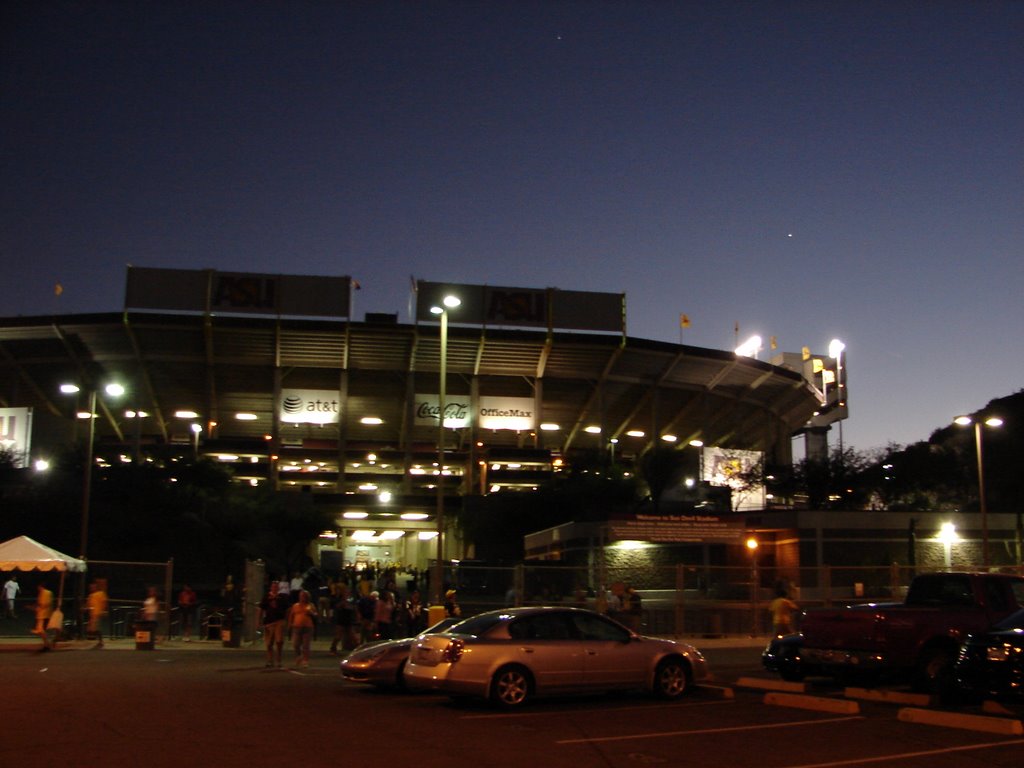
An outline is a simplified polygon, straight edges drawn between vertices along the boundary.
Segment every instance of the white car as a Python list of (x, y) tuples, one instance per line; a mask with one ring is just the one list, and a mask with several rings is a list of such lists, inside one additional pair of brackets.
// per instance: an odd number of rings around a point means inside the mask
[(436, 690), (455, 697), (482, 697), (504, 707), (518, 707), (535, 696), (620, 690), (646, 690), (663, 699), (677, 699), (694, 684), (712, 679), (706, 661), (697, 648), (682, 642), (641, 636), (609, 618), (589, 610), (563, 607), (525, 607), (492, 611), (464, 620), (442, 633), (418, 637), (412, 647), (404, 671), (406, 686), (412, 690)]

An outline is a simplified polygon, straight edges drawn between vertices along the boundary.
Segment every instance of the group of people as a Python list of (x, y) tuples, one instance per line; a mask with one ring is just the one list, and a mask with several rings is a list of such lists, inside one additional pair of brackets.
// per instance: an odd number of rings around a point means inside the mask
[(643, 612), (641, 595), (632, 585), (621, 582), (616, 582), (603, 592), (603, 603), (598, 600), (598, 610), (605, 613), (610, 617), (630, 628), (635, 632), (639, 632), (641, 627)]
[[(266, 594), (259, 604), (260, 618), (266, 652), (266, 667), (281, 667), (283, 647), (286, 636), (290, 637), (295, 654), (295, 664), (300, 667), (308, 666), (311, 642), (320, 622), (328, 622), (334, 627), (330, 651), (332, 655), (353, 649), (362, 643), (374, 640), (413, 636), (426, 629), (428, 615), (419, 590), (413, 582), (402, 600), (393, 580), (385, 577), (379, 584), (364, 578), (357, 581), (354, 588), (345, 579), (327, 583), (326, 598), (323, 594), (314, 602), (310, 591), (305, 588), (282, 590), (282, 580), (271, 580)], [(447, 590), (445, 597), (445, 608), (447, 616), (461, 616), (455, 590)]]

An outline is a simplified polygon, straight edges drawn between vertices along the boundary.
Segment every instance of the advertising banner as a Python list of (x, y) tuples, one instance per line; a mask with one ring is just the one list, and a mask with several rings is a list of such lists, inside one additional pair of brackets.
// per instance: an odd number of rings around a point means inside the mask
[(128, 267), (125, 308), (232, 314), (250, 314), (319, 317), (349, 317), (351, 278), (347, 276), (276, 275), (220, 272), (213, 270), (187, 270), (156, 268)]
[(338, 391), (332, 390), (293, 389), (282, 389), (279, 416), (281, 422), (286, 423), (339, 424), (340, 416), (340, 401)]
[(763, 509), (765, 504), (765, 488), (761, 481), (762, 467), (762, 452), (727, 449), (709, 446), (702, 449), (702, 480), (709, 482), (713, 485), (730, 487), (732, 496), (732, 510), (737, 512), (753, 509)]
[(571, 329), (623, 333), (625, 328), (624, 314), (625, 294), (572, 291), (549, 288), (539, 289), (527, 288), (434, 283), (426, 281), (416, 281), (416, 321), (437, 321), (437, 316), (430, 311), (433, 306), (441, 306), (444, 297), (450, 295), (458, 297), (461, 303), (447, 312), (451, 323), (486, 326), (508, 326), (550, 329)]
[[(469, 426), (471, 419), (471, 407), (469, 395), (446, 395), (445, 412), (445, 427), (459, 429)], [(439, 400), (437, 395), (417, 394), (415, 398), (414, 421), (415, 426), (437, 426), (439, 406)]]
[(609, 538), (615, 540), (644, 541), (658, 543), (737, 543), (742, 539), (745, 530), (743, 518), (730, 519), (712, 515), (650, 515), (638, 514), (635, 519), (609, 521)]
[(31, 430), (32, 408), (0, 408), (0, 448), (9, 453), (13, 459), (15, 468), (24, 468), (28, 466), (31, 447)]
[[(535, 429), (534, 399), (529, 398), (491, 396), (480, 396), (476, 414), (478, 425), (480, 429), (526, 431)], [(473, 410), (470, 397), (466, 395), (446, 395), (446, 404), (445, 427), (459, 429), (470, 426), (473, 416)], [(438, 396), (431, 394), (417, 394), (415, 403), (414, 422), (416, 426), (436, 426), (438, 415)]]
[(535, 401), (531, 398), (480, 396), (479, 417), (480, 427), (484, 429), (526, 431), (534, 429), (536, 424), (534, 413)]

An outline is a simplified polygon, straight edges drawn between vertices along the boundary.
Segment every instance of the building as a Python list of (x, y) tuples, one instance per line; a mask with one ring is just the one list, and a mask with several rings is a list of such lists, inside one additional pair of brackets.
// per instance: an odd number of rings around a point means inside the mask
[[(395, 315), (368, 314), (361, 321), (349, 318), (351, 281), (348, 277), (285, 276), (129, 268), (125, 310), (106, 314), (8, 318), (0, 321), (0, 407), (25, 409), (61, 423), (66, 440), (75, 436), (77, 413), (88, 419), (88, 403), (95, 398), (95, 456), (102, 461), (142, 461), (162, 455), (205, 456), (229, 466), (237, 482), (305, 494), (336, 513), (336, 529), (326, 532), (321, 545), (345, 561), (384, 559), (427, 564), (441, 515), (466, 495), (528, 491), (582, 454), (606, 451), (627, 463), (658, 443), (759, 453), (778, 463), (791, 461), (791, 443), (823, 410), (822, 388), (802, 371), (723, 351), (634, 338), (625, 334), (625, 295), (418, 282), (415, 318), (402, 324)], [(447, 293), (461, 294), (462, 304), (439, 317), (429, 311)], [(124, 387), (123, 397), (107, 397), (102, 388), (114, 380)], [(77, 384), (78, 393), (62, 394), (64, 384)]]

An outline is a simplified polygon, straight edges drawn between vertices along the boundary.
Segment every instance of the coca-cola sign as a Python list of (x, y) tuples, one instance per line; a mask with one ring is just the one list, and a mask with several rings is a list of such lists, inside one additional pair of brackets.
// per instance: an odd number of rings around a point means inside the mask
[[(444, 424), (449, 428), (464, 428), (470, 424), (470, 399), (464, 395), (446, 396)], [(439, 412), (439, 400), (437, 395), (417, 395), (415, 404), (414, 423), (418, 426), (432, 425), (437, 427)]]

